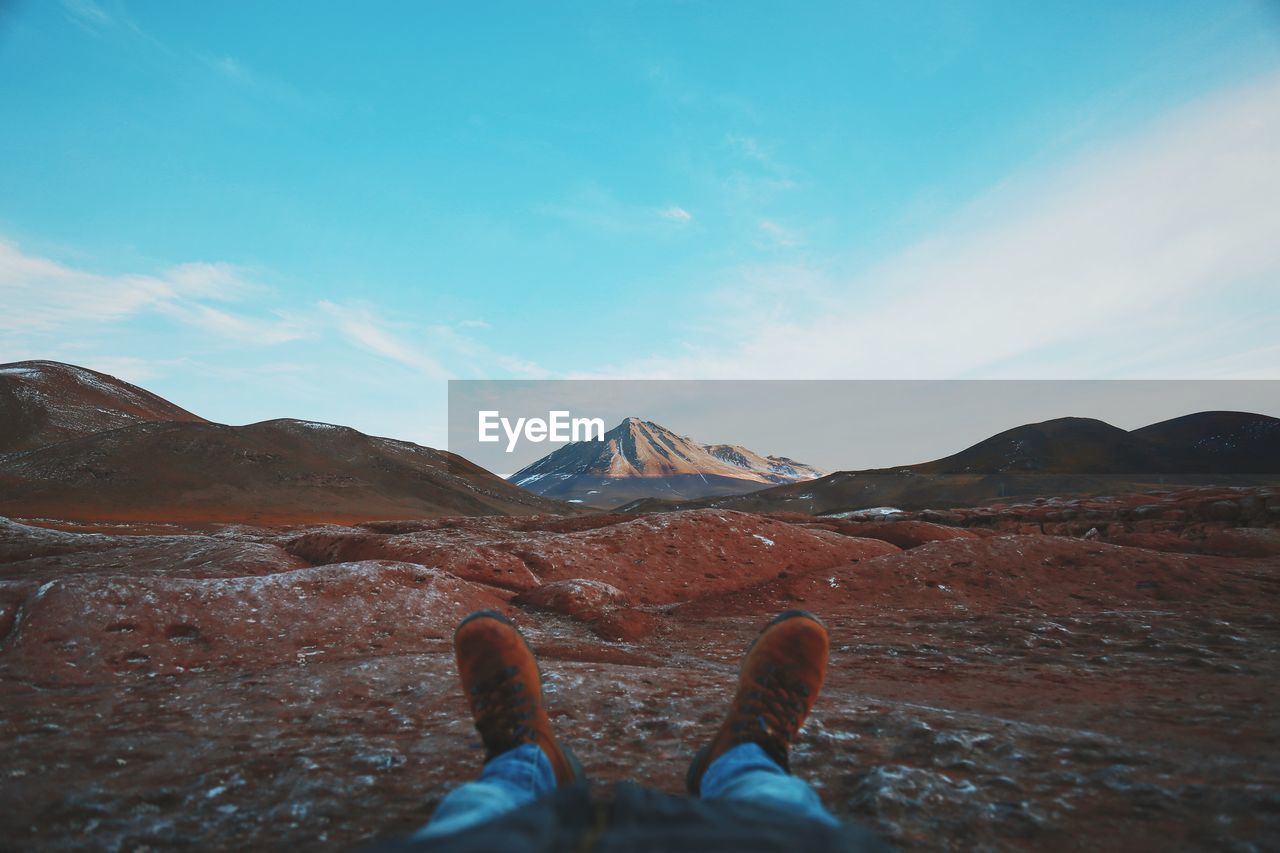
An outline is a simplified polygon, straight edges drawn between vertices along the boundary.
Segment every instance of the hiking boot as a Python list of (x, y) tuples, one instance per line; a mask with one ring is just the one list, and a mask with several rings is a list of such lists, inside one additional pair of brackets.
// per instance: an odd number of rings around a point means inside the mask
[(540, 672), (534, 654), (515, 626), (505, 616), (493, 611), (477, 611), (466, 617), (454, 633), (455, 653), (460, 679), (486, 752), (486, 762), (524, 743), (537, 744), (550, 760), (558, 786), (585, 780), (582, 768), (571, 751), (556, 740), (543, 703)]
[(771, 759), (789, 772), (789, 749), (816, 699), (824, 680), (829, 644), (826, 628), (817, 617), (805, 611), (794, 610), (780, 613), (760, 633), (743, 659), (737, 689), (727, 715), (711, 741), (696, 753), (687, 773), (686, 782), (690, 794), (698, 795), (703, 775), (712, 762), (734, 746), (749, 742), (757, 743)]

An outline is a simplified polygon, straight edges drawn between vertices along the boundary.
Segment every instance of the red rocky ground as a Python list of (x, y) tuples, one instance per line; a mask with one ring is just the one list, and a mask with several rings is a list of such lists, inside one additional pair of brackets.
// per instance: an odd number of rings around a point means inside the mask
[(474, 608), (495, 608), (514, 615), (541, 656), (552, 713), (599, 786), (626, 777), (678, 792), (690, 753), (714, 726), (741, 653), (768, 614), (798, 606), (822, 614), (833, 634), (829, 682), (794, 754), (794, 771), (813, 781), (830, 807), (906, 848), (1266, 849), (1280, 846), (1280, 737), (1275, 696), (1280, 695), (1280, 496), (1256, 490), (1211, 490), (904, 515), (874, 522), (708, 510), (634, 517), (438, 519), (305, 528), (96, 527), (9, 522), (0, 527), (0, 742), (0, 837), (18, 849), (259, 848), (343, 848), (415, 827), (449, 788), (474, 774), (478, 765), (465, 704), (455, 684), (449, 639), (455, 621)]

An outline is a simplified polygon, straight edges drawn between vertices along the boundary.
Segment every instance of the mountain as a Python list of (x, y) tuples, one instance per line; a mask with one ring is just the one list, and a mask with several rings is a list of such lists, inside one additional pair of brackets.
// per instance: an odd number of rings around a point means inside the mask
[(822, 476), (822, 472), (811, 466), (780, 456), (762, 456), (739, 445), (718, 444), (704, 446), (704, 450), (716, 458), (742, 469), (759, 473), (765, 481), (777, 484), (807, 480)]
[(574, 507), (531, 494), (458, 456), (408, 442), (370, 436), (346, 427), (283, 418), (239, 427), (211, 423), (141, 389), (100, 373), (53, 362), (27, 362), (0, 368), (7, 390), (4, 426), (10, 452), (0, 453), (0, 515), (88, 520), (281, 523), (343, 522), (453, 515), (574, 514)]
[(145, 422), (177, 422), (204, 423), (203, 419), (143, 389), (108, 375), (77, 366), (51, 361), (25, 361), (0, 365), (0, 453), (38, 448), (61, 441)]
[(1241, 412), (1202, 412), (1128, 431), (1098, 420), (1066, 417), (1009, 429), (943, 459), (897, 468), (837, 472), (806, 483), (782, 485), (739, 496), (676, 501), (656, 499), (639, 500), (619, 507), (623, 511), (641, 512), (712, 506), (748, 511), (788, 511), (828, 513), (883, 506), (911, 509), (975, 506), (1001, 499), (1120, 493), (1178, 485), (1267, 485), (1280, 482), (1280, 418)]
[(809, 480), (822, 474), (814, 468), (784, 457), (763, 456), (740, 446), (724, 444), (703, 445), (650, 421), (631, 416), (603, 435), (603, 439), (567, 444), (509, 477), (510, 482), (537, 494), (608, 509), (644, 497), (660, 497), (677, 500), (741, 494), (776, 485)]

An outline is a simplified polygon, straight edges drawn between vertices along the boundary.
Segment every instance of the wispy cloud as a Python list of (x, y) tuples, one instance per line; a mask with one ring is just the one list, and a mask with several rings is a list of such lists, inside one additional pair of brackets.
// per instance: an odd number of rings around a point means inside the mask
[[(214, 359), (221, 353), (239, 362), (246, 356), (267, 364), (280, 362), (273, 354), (284, 344), (323, 348), (325, 357), (359, 363), (361, 354), (397, 364), (430, 379), (508, 375), (526, 378), (543, 378), (549, 373), (535, 362), (482, 342), (475, 336), (492, 330), (488, 323), (475, 318), (452, 323), (417, 324), (410, 318), (392, 318), (372, 303), (358, 300), (281, 303), (280, 295), (234, 264), (204, 262), (181, 264), (154, 274), (107, 274), (75, 267), (23, 251), (16, 243), (0, 239), (0, 301), (8, 309), (0, 314), (0, 359), (38, 357), (61, 358), (90, 366), (110, 364), (124, 368), (131, 379), (147, 378), (139, 368), (149, 347), (146, 334), (170, 335), (176, 325), (194, 350)], [(137, 323), (158, 321), (160, 330), (137, 335)], [(312, 350), (287, 350), (294, 357)]]
[(323, 99), (302, 93), (297, 87), (279, 76), (254, 66), (243, 58), (225, 54), (189, 49), (167, 43), (146, 31), (117, 5), (110, 10), (94, 0), (61, 0), (65, 17), (81, 29), (100, 37), (116, 36), (122, 45), (143, 50), (169, 64), (181, 75), (191, 69), (202, 70), (249, 96), (281, 106), (304, 110), (314, 109), (323, 106)]
[(168, 280), (161, 276), (135, 275), (107, 276), (69, 267), (51, 260), (23, 253), (15, 243), (0, 240), (0, 292), (7, 310), (0, 312), (0, 331), (8, 333), (41, 333), (61, 330), (84, 322), (109, 323), (126, 318), (140, 311), (177, 298), (181, 292), (181, 283)]
[(193, 262), (173, 266), (164, 273), (165, 280), (172, 282), (179, 292), (191, 296), (227, 300), (238, 299), (264, 289), (252, 280), (250, 270), (228, 263)]
[(590, 184), (573, 193), (564, 201), (541, 205), (537, 210), (541, 214), (596, 231), (618, 234), (662, 233), (659, 229), (671, 227), (663, 225), (663, 221), (686, 225), (694, 220), (694, 214), (682, 206), (674, 205), (658, 208), (621, 200), (611, 192), (595, 184)]
[(797, 170), (777, 159), (771, 147), (752, 136), (732, 133), (725, 136), (725, 145), (737, 160), (737, 164), (731, 168), (723, 179), (722, 184), (738, 201), (756, 204), (767, 203), (781, 194), (799, 189), (801, 185), (797, 178)]
[(91, 0), (63, 0), (63, 6), (68, 18), (77, 24), (96, 32), (111, 25), (112, 19), (103, 8)]
[(208, 60), (211, 67), (231, 81), (250, 85), (254, 83), (254, 77), (241, 61), (229, 56), (213, 57)]
[(368, 303), (350, 303), (340, 304), (325, 300), (318, 303), (319, 309), (330, 319), (340, 335), (348, 341), (365, 351), (403, 365), (434, 379), (448, 379), (451, 374), (430, 354), (406, 340), (393, 326), (391, 322), (379, 316)]
[(1221, 359), (1222, 375), (1280, 375), (1280, 356), (1253, 324), (1260, 311), (1274, 320), (1280, 305), (1274, 286), (1280, 274), (1280, 77), (1270, 77), (1196, 101), (1111, 146), (1047, 174), (1014, 177), (972, 205), (951, 225), (863, 274), (848, 278), (813, 269), (738, 270), (727, 289), (709, 295), (717, 310), (694, 332), (683, 354), (636, 360), (609, 373), (632, 376), (725, 377), (1185, 376), (1200, 373), (1202, 353), (1253, 352), (1249, 368)]
[(801, 245), (803, 241), (798, 231), (769, 219), (761, 219), (758, 223), (758, 227), (761, 234), (770, 245), (780, 248), (795, 248)]
[(304, 94), (294, 85), (278, 76), (253, 66), (243, 58), (224, 55), (197, 53), (192, 55), (221, 80), (250, 96), (287, 107), (306, 110), (318, 107), (323, 103), (321, 99)]
[(88, 354), (77, 359), (76, 364), (105, 373), (135, 384), (141, 384), (162, 374), (162, 367), (156, 360), (137, 357), (114, 355)]
[(754, 137), (730, 132), (725, 138), (726, 144), (745, 160), (752, 161), (759, 164), (769, 171), (780, 174), (790, 170), (778, 162), (774, 157), (772, 151)]
[(159, 312), (212, 335), (216, 338), (261, 346), (269, 346), (314, 336), (317, 332), (316, 324), (301, 316), (289, 316), (281, 312), (272, 312), (267, 316), (256, 316), (233, 312), (204, 304), (169, 302), (156, 306)]
[(500, 351), (459, 330), (468, 326), (465, 322), (452, 325), (434, 324), (427, 328), (427, 336), (441, 351), (448, 354), (457, 366), (454, 372), (456, 376), (468, 378), (483, 378), (503, 373), (518, 378), (538, 379), (550, 377), (550, 372), (534, 361)]
[(142, 34), (138, 24), (120, 8), (114, 8), (110, 11), (94, 0), (62, 0), (62, 7), (66, 18), (82, 29), (95, 35), (102, 36), (114, 30), (136, 36)]
[(297, 336), (294, 332), (282, 333), (279, 329), (297, 324), (284, 318), (274, 332), (266, 324), (203, 304), (200, 300), (228, 301), (261, 291), (261, 287), (246, 278), (242, 269), (228, 264), (195, 263), (179, 265), (156, 274), (106, 274), (82, 269), (23, 252), (17, 244), (0, 238), (0, 295), (9, 310), (0, 313), (0, 331), (15, 336), (55, 336), (70, 330), (94, 329), (119, 323), (145, 312), (160, 312), (194, 326), (233, 336), (283, 341)]
[(317, 307), (340, 337), (364, 351), (399, 364), (432, 379), (445, 379), (461, 377), (483, 377), (506, 374), (521, 378), (545, 378), (549, 373), (535, 362), (509, 354), (484, 344), (461, 329), (487, 330), (489, 325), (465, 320), (455, 324), (437, 323), (421, 326), (405, 321), (393, 321), (384, 316), (370, 303), (359, 301), (339, 302), (321, 301)]
[(131, 39), (147, 41), (158, 46), (120, 6), (115, 5), (109, 10), (94, 0), (62, 0), (61, 5), (66, 19), (82, 30), (98, 37), (125, 36)]
[(708, 90), (698, 83), (696, 79), (683, 72), (680, 63), (670, 58), (660, 59), (649, 58), (640, 64), (640, 75), (650, 88), (654, 96), (669, 109), (678, 114), (694, 112), (716, 115), (726, 122), (756, 124), (762, 120), (760, 111), (750, 98), (744, 96), (739, 92), (717, 92)]

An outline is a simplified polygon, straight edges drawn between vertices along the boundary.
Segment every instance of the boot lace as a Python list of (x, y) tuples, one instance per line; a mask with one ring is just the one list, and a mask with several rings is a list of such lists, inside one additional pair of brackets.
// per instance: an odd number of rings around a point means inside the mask
[(525, 724), (533, 717), (533, 699), (524, 682), (513, 680), (519, 670), (519, 666), (509, 666), (498, 670), (475, 683), (470, 690), (474, 700), (475, 726), (490, 757), (502, 753), (523, 743), (536, 741), (537, 731)]
[(785, 769), (789, 769), (788, 752), (807, 711), (809, 688), (805, 685), (787, 681), (782, 668), (772, 664), (765, 667), (754, 681), (754, 687), (746, 693), (731, 727), (734, 737), (733, 743), (755, 742), (776, 762)]

